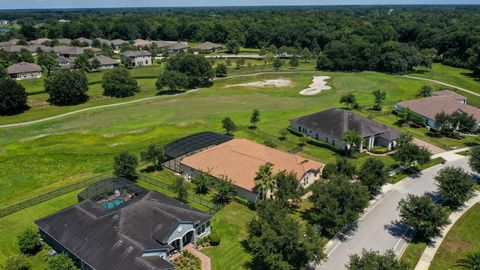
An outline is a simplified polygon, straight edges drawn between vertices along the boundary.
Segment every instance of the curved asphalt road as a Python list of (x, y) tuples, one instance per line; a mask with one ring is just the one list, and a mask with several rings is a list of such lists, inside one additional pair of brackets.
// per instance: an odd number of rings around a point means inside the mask
[(408, 243), (410, 232), (404, 225), (395, 222), (399, 220), (399, 213), (397, 206), (400, 200), (410, 194), (420, 195), (426, 192), (432, 192), (436, 190), (436, 185), (433, 178), (440, 169), (449, 166), (459, 166), (469, 171), (468, 161), (468, 157), (462, 157), (461, 159), (432, 167), (423, 171), (417, 178), (409, 178), (390, 191), (377, 202), (371, 206), (359, 221), (355, 230), (343, 239), (334, 241), (327, 249), (328, 259), (323, 263), (316, 266), (316, 269), (344, 269), (349, 260), (351, 254), (361, 253), (362, 249), (370, 249), (382, 252), (392, 248), (398, 256), (402, 253)]

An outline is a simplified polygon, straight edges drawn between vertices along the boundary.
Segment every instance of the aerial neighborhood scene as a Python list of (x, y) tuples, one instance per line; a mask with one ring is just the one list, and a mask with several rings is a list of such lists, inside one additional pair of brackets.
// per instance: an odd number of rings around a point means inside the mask
[(338, 2), (327, 0), (192, 1), (0, 0), (0, 269), (13, 270), (346, 270), (480, 270), (480, 0), (355, 0)]

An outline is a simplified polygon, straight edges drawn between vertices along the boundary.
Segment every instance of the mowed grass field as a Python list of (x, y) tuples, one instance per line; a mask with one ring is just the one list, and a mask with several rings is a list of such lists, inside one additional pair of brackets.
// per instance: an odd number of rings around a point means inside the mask
[(463, 215), (453, 226), (446, 236), (438, 250), (429, 269), (436, 270), (442, 270), (453, 269), (457, 261), (461, 258), (463, 258), (466, 253), (471, 251), (480, 249), (480, 204), (476, 204)]
[[(279, 130), (288, 126), (289, 119), (335, 106), (341, 106), (338, 102), (340, 95), (354, 91), (360, 104), (371, 103), (373, 98), (371, 94), (372, 89), (381, 89), (387, 91), (389, 105), (384, 108), (388, 112), (395, 100), (413, 98), (416, 90), (424, 83), (396, 76), (370, 72), (358, 73), (334, 73), (310, 72), (291, 74), (274, 74), (227, 79), (216, 82), (213, 87), (195, 92), (177, 96), (162, 96), (156, 99), (123, 106), (91, 111), (30, 126), (4, 129), (0, 130), (0, 202), (7, 204), (30, 195), (63, 185), (91, 175), (110, 171), (112, 167), (112, 157), (121, 151), (127, 150), (137, 153), (151, 143), (163, 144), (188, 134), (208, 130), (221, 131), (221, 120), (228, 115), (239, 125), (248, 125), (251, 112), (256, 108), (262, 112), (259, 129), (272, 134), (278, 134)], [(297, 93), (311, 83), (312, 75), (331, 75), (329, 83), (333, 88), (314, 96), (302, 96)], [(293, 83), (292, 87), (278, 88), (264, 88), (224, 87), (233, 84), (279, 78), (290, 79)], [(303, 151), (306, 155), (324, 162), (331, 160), (333, 152), (309, 145)]]

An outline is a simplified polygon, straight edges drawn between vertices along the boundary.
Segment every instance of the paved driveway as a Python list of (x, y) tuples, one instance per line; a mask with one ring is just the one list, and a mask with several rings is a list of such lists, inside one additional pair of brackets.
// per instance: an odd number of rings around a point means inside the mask
[(468, 162), (468, 158), (464, 157), (462, 159), (450, 162), (445, 165), (441, 164), (425, 170), (422, 174), (415, 178), (410, 178), (389, 192), (379, 201), (370, 207), (358, 223), (356, 229), (343, 239), (335, 241), (332, 245), (327, 248), (328, 260), (315, 268), (318, 269), (345, 269), (345, 264), (347, 264), (351, 254), (360, 253), (363, 248), (383, 252), (389, 249), (393, 249), (398, 256), (407, 245), (408, 231), (406, 227), (398, 223), (399, 217), (399, 213), (397, 209), (398, 202), (409, 194), (419, 195), (436, 190), (436, 186), (433, 179), (434, 175), (442, 168), (446, 166), (459, 166), (465, 169), (469, 169)]
[(437, 146), (427, 142), (419, 139), (417, 138), (413, 138), (413, 143), (419, 146), (422, 146), (427, 148), (433, 155), (441, 153), (447, 151)]

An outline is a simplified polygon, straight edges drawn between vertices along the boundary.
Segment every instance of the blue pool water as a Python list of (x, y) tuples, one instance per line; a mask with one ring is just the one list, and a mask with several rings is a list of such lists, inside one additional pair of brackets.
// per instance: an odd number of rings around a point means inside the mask
[(102, 203), (102, 206), (107, 209), (111, 209), (116, 207), (124, 203), (124, 200), (120, 198), (119, 199), (115, 199), (111, 201)]

